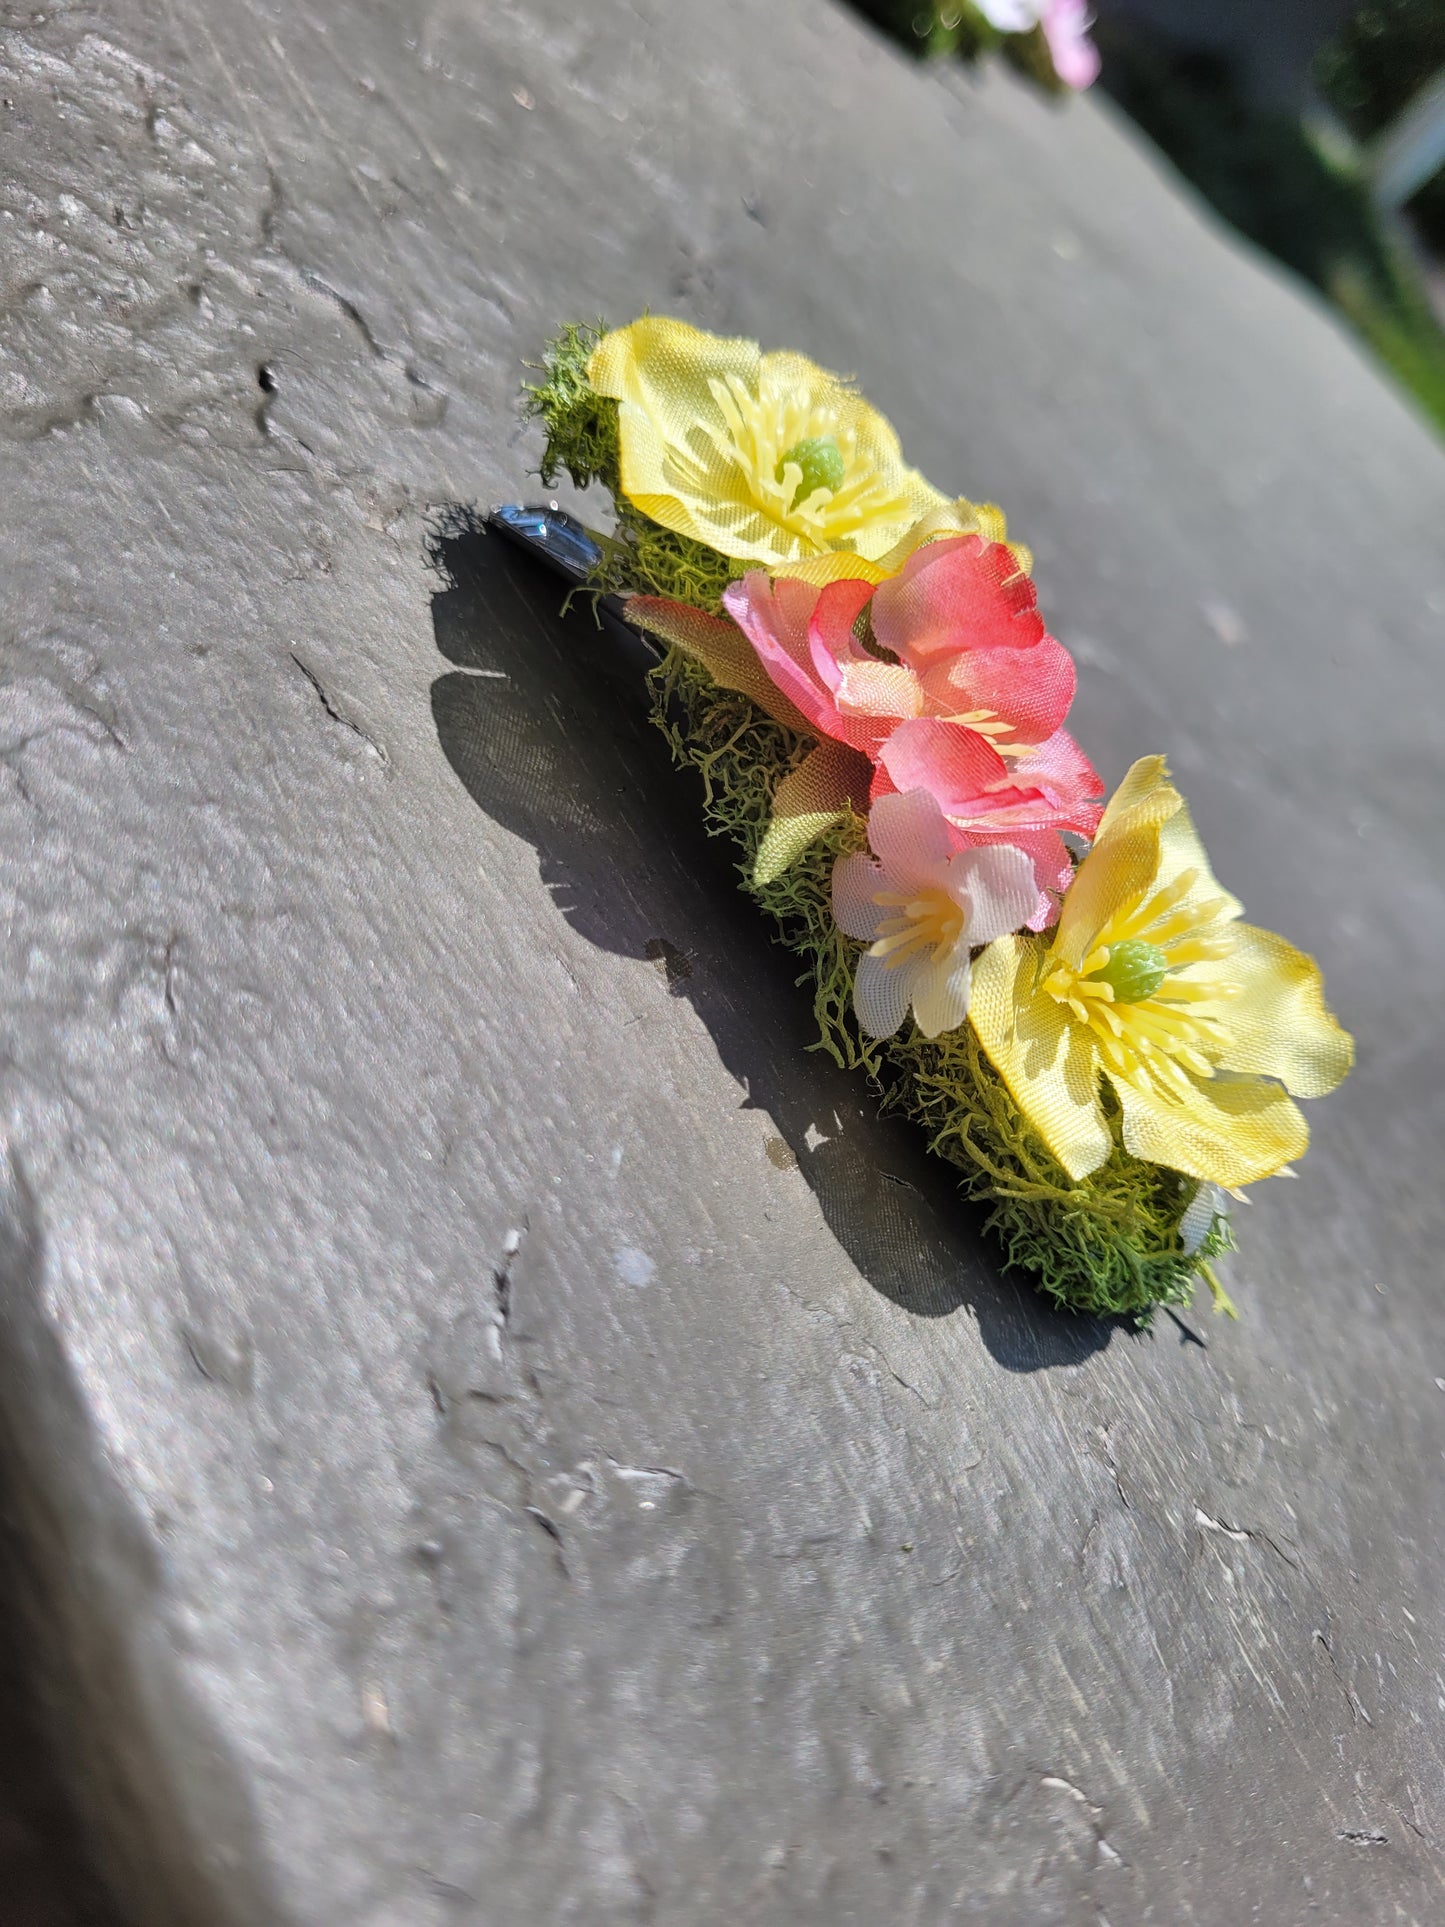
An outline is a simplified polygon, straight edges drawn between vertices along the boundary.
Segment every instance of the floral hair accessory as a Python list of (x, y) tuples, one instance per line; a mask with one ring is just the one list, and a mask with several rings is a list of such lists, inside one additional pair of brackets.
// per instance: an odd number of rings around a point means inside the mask
[[(806, 963), (823, 1048), (872, 1077), (886, 1107), (917, 1119), (970, 1194), (987, 1200), (1006, 1255), (1064, 1306), (1147, 1321), (1157, 1305), (1186, 1303), (1201, 1275), (1229, 1311), (1212, 1260), (1232, 1246), (1226, 1196), (1297, 1163), (1309, 1136), (1297, 1102), (1332, 1090), (1352, 1063), (1352, 1042), (1326, 1009), (1318, 967), (1281, 938), (1242, 922), (1242, 906), (1219, 885), (1161, 757), (1137, 761), (1105, 810), (1097, 772), (1064, 726), (1076, 686), (1074, 664), (1039, 612), (1028, 551), (1010, 539), (1000, 510), (942, 494), (904, 464), (895, 432), (845, 381), (796, 356), (651, 316), (620, 330), (569, 326), (552, 345), (529, 405), (548, 433), (542, 475), (604, 484), (616, 509), (613, 534), (593, 539), (570, 523), (565, 538), (593, 589), (622, 595), (622, 615), (666, 650), (650, 679), (654, 715), (680, 761), (702, 774), (707, 824), (738, 844), (743, 884)], [(530, 511), (497, 513), (514, 533)]]
[(1006, 35), (1024, 35), (1040, 30), (1056, 77), (1066, 87), (1080, 91), (1088, 88), (1098, 76), (1101, 61), (1097, 49), (1087, 36), (1092, 17), (1085, 0), (973, 0), (979, 12), (993, 28)]

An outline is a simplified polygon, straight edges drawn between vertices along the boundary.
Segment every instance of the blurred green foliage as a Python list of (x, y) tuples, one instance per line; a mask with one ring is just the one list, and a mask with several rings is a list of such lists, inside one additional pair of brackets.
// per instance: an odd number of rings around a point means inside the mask
[(1445, 429), (1445, 335), (1431, 307), (1417, 264), (1406, 245), (1378, 214), (1357, 158), (1325, 141), (1297, 112), (1262, 107), (1247, 94), (1231, 61), (1220, 53), (1181, 46), (1130, 23), (1106, 19), (1095, 31), (1104, 58), (1103, 85), (1226, 221), (1327, 295), (1440, 426)]
[[(1315, 79), (1323, 95), (1357, 139), (1370, 140), (1389, 124), (1432, 77), (1445, 70), (1445, 0), (1367, 0), (1337, 36), (1322, 48), (1315, 65)], [(1430, 242), (1445, 251), (1445, 173), (1443, 169), (1414, 196), (1409, 209)]]
[(1314, 74), (1322, 92), (1356, 136), (1368, 140), (1394, 118), (1433, 75), (1445, 68), (1445, 4), (1440, 0), (1368, 0), (1320, 51)]
[[(1359, 158), (1321, 135), (1295, 111), (1262, 107), (1249, 95), (1228, 55), (1183, 45), (1120, 10), (1107, 10), (1092, 30), (1104, 60), (1102, 84), (1225, 220), (1326, 295), (1442, 429), (1445, 425), (1445, 334), (1431, 306), (1417, 261), (1373, 204)], [(1318, 56), (1315, 80), (1350, 134), (1365, 141), (1381, 131), (1445, 62), (1445, 0), (1367, 0)], [(1058, 88), (1043, 35), (1002, 36), (965, 0), (853, 0), (858, 9), (918, 55), (976, 57), (996, 49), (1041, 86)], [(1410, 210), (1428, 240), (1445, 250), (1445, 178), (1442, 173), (1413, 199)]]

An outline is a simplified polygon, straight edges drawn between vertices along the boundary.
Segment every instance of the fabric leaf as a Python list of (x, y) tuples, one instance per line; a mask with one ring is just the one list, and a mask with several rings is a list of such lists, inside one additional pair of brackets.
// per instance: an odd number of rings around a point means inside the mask
[(654, 596), (635, 595), (627, 599), (622, 608), (623, 619), (675, 647), (700, 664), (720, 687), (745, 695), (774, 720), (797, 733), (810, 736), (817, 733), (813, 725), (771, 679), (750, 642), (733, 621), (708, 615), (684, 603)]
[(753, 883), (761, 885), (774, 881), (820, 836), (836, 823), (850, 802), (861, 809), (866, 803), (870, 765), (863, 754), (831, 739), (820, 741), (801, 763), (783, 779), (773, 797), (771, 820), (758, 851), (753, 872)]

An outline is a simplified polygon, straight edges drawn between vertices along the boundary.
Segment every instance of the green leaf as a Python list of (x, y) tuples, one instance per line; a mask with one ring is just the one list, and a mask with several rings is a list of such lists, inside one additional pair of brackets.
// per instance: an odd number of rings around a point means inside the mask
[(765, 885), (776, 880), (812, 842), (839, 821), (844, 812), (839, 809), (831, 811), (814, 811), (791, 816), (773, 816), (757, 852), (752, 877), (754, 885)]

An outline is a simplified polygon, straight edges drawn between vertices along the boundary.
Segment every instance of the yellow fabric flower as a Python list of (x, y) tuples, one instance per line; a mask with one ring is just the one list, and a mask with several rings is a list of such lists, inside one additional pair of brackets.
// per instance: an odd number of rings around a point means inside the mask
[(1020, 1107), (1072, 1178), (1078, 1181), (1106, 1161), (1113, 1143), (1101, 1102), (1100, 1074), (1107, 1076), (1121, 1104), (1124, 1147), (1138, 1157), (1231, 1188), (1273, 1175), (1304, 1153), (1309, 1129), (1291, 1097), (1321, 1096), (1340, 1083), (1353, 1061), (1353, 1043), (1325, 1008), (1321, 976), (1315, 962), (1274, 934), (1237, 921), (1243, 907), (1216, 883), (1182, 798), (1172, 786), (1162, 757), (1137, 761), (1107, 809), (1096, 840), (1065, 897), (1058, 925), (1046, 938), (1008, 937), (991, 944), (974, 965), (970, 1022)]
[(945, 497), (905, 464), (892, 426), (843, 381), (794, 352), (764, 353), (750, 340), (714, 336), (675, 319), (648, 317), (603, 336), (587, 364), (591, 387), (619, 403), (621, 487), (630, 503), (657, 522), (734, 558), (780, 570), (803, 559), (838, 551), (872, 560), (884, 556), (922, 518), (947, 506)]

